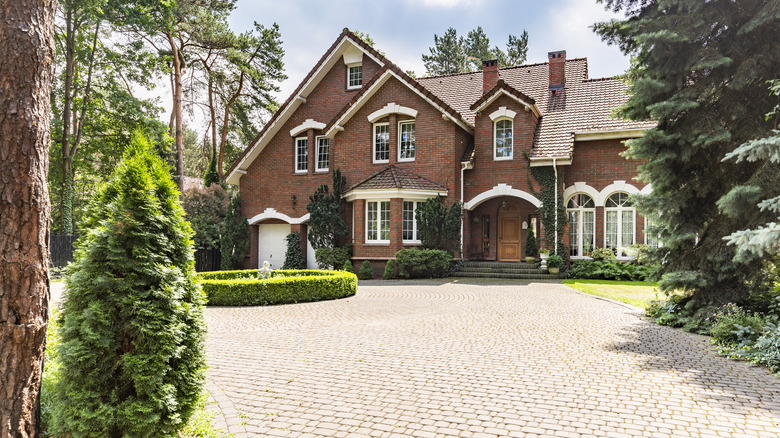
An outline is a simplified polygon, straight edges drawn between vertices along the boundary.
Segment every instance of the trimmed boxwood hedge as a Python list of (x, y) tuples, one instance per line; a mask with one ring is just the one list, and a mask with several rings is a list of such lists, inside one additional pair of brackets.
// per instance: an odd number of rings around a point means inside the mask
[(354, 295), (357, 289), (357, 277), (352, 273), (341, 271), (303, 270), (276, 270), (271, 272), (271, 278), (263, 280), (259, 278), (258, 270), (243, 270), (239, 271), (228, 271), (206, 272), (198, 274), (199, 281), (207, 298), (207, 306), (258, 306), (318, 301), (342, 298)]

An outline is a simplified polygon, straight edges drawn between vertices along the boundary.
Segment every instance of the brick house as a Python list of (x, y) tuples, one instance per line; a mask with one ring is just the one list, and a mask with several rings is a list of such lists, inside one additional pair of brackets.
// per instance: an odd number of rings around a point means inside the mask
[(627, 201), (630, 194), (650, 190), (635, 179), (637, 163), (621, 158), (625, 140), (638, 137), (652, 125), (612, 118), (610, 113), (627, 99), (625, 84), (614, 78), (588, 79), (586, 58), (567, 59), (565, 51), (550, 52), (548, 63), (499, 68), (495, 61), (485, 63), (482, 71), (414, 79), (346, 28), (228, 172), (227, 181), (240, 187), (244, 213), (250, 222), (251, 240), (248, 267), (256, 267), (266, 259), (275, 267), (281, 267), (286, 249), (284, 239), (292, 230), (300, 232), (309, 267), (315, 267), (313, 251), (305, 239), (308, 197), (322, 184), (332, 184), (332, 171), (339, 168), (348, 181), (345, 197), (355, 265), (369, 259), (377, 272), (401, 248), (419, 245), (413, 211), (422, 200), (441, 195), (448, 202), (462, 201), (465, 207), (462, 238), (462, 258), (516, 262), (523, 259), (526, 230), (530, 226), (551, 249), (554, 236), (546, 237), (539, 218), (541, 202), (530, 185), (529, 167), (552, 166), (563, 185), (569, 223), (563, 237), (572, 258), (587, 257), (594, 247), (610, 247), (621, 257), (630, 244), (648, 242), (643, 232), (646, 222)]

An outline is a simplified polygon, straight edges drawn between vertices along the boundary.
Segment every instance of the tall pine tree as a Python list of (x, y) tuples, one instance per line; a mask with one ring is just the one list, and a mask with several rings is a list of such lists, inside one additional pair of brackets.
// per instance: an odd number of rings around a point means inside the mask
[(464, 41), (462, 37), (458, 37), (457, 31), (451, 27), (440, 37), (434, 33), (434, 47), (429, 48), (430, 55), (422, 54), (422, 59), (429, 75), (439, 75), (457, 73), (465, 71), (466, 67), (466, 56), (464, 46)]
[[(631, 141), (626, 157), (643, 161), (640, 167), (641, 178), (652, 184), (653, 192), (638, 199), (639, 209), (658, 218), (657, 227), (664, 245), (660, 252), (664, 262), (660, 286), (665, 290), (684, 289), (693, 291), (692, 298), (697, 305), (716, 302), (743, 301), (748, 294), (747, 285), (760, 273), (760, 264), (734, 262), (735, 248), (723, 238), (739, 230), (755, 227), (764, 222), (766, 216), (749, 212), (737, 216), (722, 214), (716, 202), (736, 187), (748, 184), (761, 166), (757, 163), (722, 161), (725, 155), (747, 141), (768, 136), (772, 126), (764, 117), (775, 106), (776, 98), (767, 93), (766, 82), (775, 78), (780, 70), (780, 11), (776, 0), (739, 1), (717, 0), (702, 2), (679, 0), (600, 0), (613, 10), (626, 13), (626, 19), (597, 24), (594, 29), (607, 41), (634, 58), (629, 75), (631, 97), (619, 115), (634, 120), (655, 119), (659, 124), (641, 138)], [(761, 199), (767, 188), (762, 187), (750, 199)]]

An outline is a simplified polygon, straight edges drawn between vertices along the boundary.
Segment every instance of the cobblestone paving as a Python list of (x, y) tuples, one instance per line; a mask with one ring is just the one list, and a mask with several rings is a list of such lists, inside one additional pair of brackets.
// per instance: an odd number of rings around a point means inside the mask
[(529, 283), (462, 279), (457, 281), (391, 282), (361, 282), (356, 296), (338, 301), (269, 307), (241, 308), (211, 308), (207, 309), (209, 374), (207, 387), (219, 408), (218, 425), (237, 436), (335, 437), (523, 437), (527, 436), (780, 437), (780, 379), (761, 367), (719, 357), (706, 338), (653, 324), (635, 310), (579, 293), (558, 283)]

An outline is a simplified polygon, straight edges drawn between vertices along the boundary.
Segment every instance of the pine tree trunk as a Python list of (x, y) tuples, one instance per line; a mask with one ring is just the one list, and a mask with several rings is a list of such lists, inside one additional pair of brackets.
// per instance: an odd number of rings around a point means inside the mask
[(183, 59), (176, 43), (173, 38), (173, 35), (169, 32), (167, 36), (169, 42), (172, 50), (174, 82), (174, 94), (173, 111), (175, 115), (175, 130), (176, 166), (177, 182), (179, 190), (183, 192), (184, 177), (183, 150), (183, 131), (182, 108), (182, 95), (183, 91), (182, 76), (184, 72), (185, 65), (183, 65)]
[(40, 425), (40, 391), (48, 314), (49, 289), (48, 274), (49, 251), (48, 246), (50, 210), (47, 182), (48, 162), (50, 143), (50, 96), (54, 65), (54, 20), (57, 2), (50, 0), (34, 1), (0, 0), (0, 126), (0, 230), (0, 437), (38, 437)]

